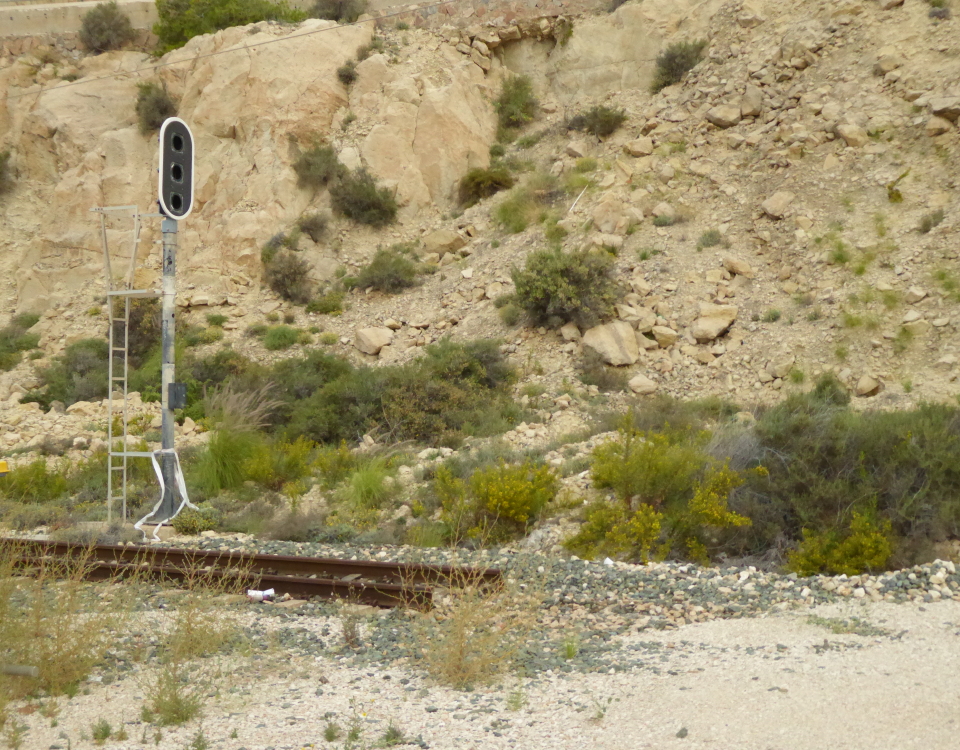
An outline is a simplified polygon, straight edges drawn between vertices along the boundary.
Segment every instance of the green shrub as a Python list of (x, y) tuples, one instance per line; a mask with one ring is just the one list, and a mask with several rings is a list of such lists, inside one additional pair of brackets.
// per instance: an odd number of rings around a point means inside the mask
[(78, 401), (91, 401), (107, 397), (107, 372), (108, 342), (104, 339), (83, 339), (68, 346), (62, 355), (49, 366), (38, 373), (41, 384), (40, 388), (29, 393), (21, 400), (38, 402), (47, 410), (53, 401), (59, 401), (68, 406)]
[(11, 158), (11, 154), (10, 150), (0, 151), (0, 196), (12, 190), (14, 183), (10, 162)]
[(312, 285), (309, 279), (310, 267), (309, 263), (289, 250), (275, 254), (265, 266), (265, 277), (270, 288), (282, 298), (298, 304), (306, 304), (310, 300), (312, 293)]
[(303, 188), (322, 188), (340, 176), (345, 170), (332, 146), (325, 144), (317, 144), (301, 154), (292, 166), (298, 177), (298, 185)]
[(696, 246), (700, 249), (712, 247), (721, 244), (723, 238), (719, 230), (715, 229), (711, 229), (704, 232), (700, 237)]
[(105, 3), (100, 3), (82, 17), (81, 28), (79, 35), (82, 43), (89, 50), (98, 53), (119, 48), (133, 40), (135, 34), (129, 18), (120, 10), (115, 0)]
[(325, 233), (327, 228), (328, 220), (326, 216), (318, 213), (315, 213), (299, 218), (297, 225), (301, 232), (309, 236), (315, 243), (320, 241)]
[(626, 120), (627, 116), (624, 110), (611, 108), (604, 106), (595, 106), (585, 112), (575, 116), (568, 121), (567, 125), (568, 129), (578, 130), (590, 133), (598, 137), (607, 137), (617, 130)]
[(704, 39), (699, 41), (678, 42), (670, 45), (658, 55), (656, 62), (657, 68), (652, 85), (652, 91), (655, 93), (666, 87), (680, 82), (686, 73), (694, 67), (701, 59), (707, 43)]
[(298, 343), (300, 334), (298, 330), (287, 325), (280, 325), (269, 327), (262, 339), (264, 347), (269, 350), (273, 351), (286, 349)]
[(499, 124), (502, 129), (509, 128), (518, 128), (523, 126), (534, 118), (538, 104), (533, 94), (532, 80), (527, 76), (522, 75), (510, 77), (504, 80), (500, 94), (494, 103), (494, 107), (498, 115)]
[(613, 260), (609, 254), (600, 252), (578, 251), (567, 253), (557, 250), (543, 250), (529, 254), (524, 270), (514, 268), (512, 274), (518, 304), (524, 309), (535, 323), (552, 325), (571, 321), (586, 328), (611, 315), (616, 297), (616, 286), (613, 279)]
[(943, 209), (937, 209), (936, 211), (926, 214), (922, 218), (918, 230), (921, 234), (926, 234), (931, 231), (943, 221), (945, 214)]
[(334, 315), (339, 315), (343, 310), (344, 293), (340, 291), (331, 291), (314, 298), (306, 305), (306, 311), (310, 313), (314, 313)]
[(797, 548), (788, 554), (789, 568), (801, 575), (808, 576), (824, 573), (831, 575), (857, 575), (863, 572), (876, 572), (884, 569), (892, 555), (891, 526), (889, 521), (879, 522), (865, 514), (853, 512), (848, 531), (842, 534), (837, 528), (813, 534), (804, 528), (803, 539)]
[(225, 315), (217, 313), (210, 313), (206, 315), (206, 320), (209, 326), (221, 327), (228, 321), (228, 317)]
[(346, 479), (342, 494), (343, 499), (351, 505), (354, 510), (380, 510), (385, 502), (389, 498), (391, 491), (387, 481), (389, 474), (386, 464), (382, 459), (374, 458), (365, 461), (354, 469)]
[(245, 463), (243, 469), (245, 478), (273, 491), (281, 491), (290, 496), (300, 495), (306, 488), (301, 481), (310, 475), (311, 459), (315, 446), (311, 441), (301, 436), (292, 441), (281, 440), (257, 445), (252, 454)]
[(140, 132), (145, 135), (160, 128), (163, 123), (167, 118), (176, 116), (177, 108), (175, 103), (168, 93), (164, 85), (154, 82), (145, 82), (138, 84), (138, 93), (136, 103), (136, 110)]
[(621, 392), (627, 389), (627, 375), (623, 370), (605, 365), (601, 357), (595, 351), (586, 349), (580, 363), (580, 379), (584, 384), (597, 386), (601, 392)]
[(366, 0), (318, 0), (309, 12), (310, 17), (327, 20), (333, 20), (339, 23), (355, 23), (361, 14), (366, 13), (367, 5)]
[(355, 82), (358, 76), (356, 68), (357, 64), (355, 60), (351, 59), (337, 69), (337, 76), (339, 81), (345, 86), (350, 86)]
[(36, 459), (29, 464), (12, 467), (0, 483), (0, 496), (19, 503), (44, 503), (56, 500), (66, 494), (68, 487), (65, 469), (61, 467), (50, 469), (44, 459)]
[(195, 510), (188, 507), (184, 508), (172, 519), (171, 524), (177, 534), (195, 536), (204, 531), (213, 530), (217, 528), (221, 520), (221, 514), (214, 508), (207, 506), (201, 505)]
[[(604, 551), (646, 560), (655, 544), (658, 558), (673, 555), (705, 563), (710, 559), (711, 548), (718, 549), (718, 533), (726, 529), (749, 526), (750, 519), (729, 509), (728, 500), (733, 490), (743, 484), (748, 475), (730, 469), (726, 464), (719, 465), (704, 451), (705, 435), (678, 432), (663, 434), (638, 432), (625, 423), (616, 439), (603, 444), (594, 450), (592, 472), (594, 487), (613, 489), (621, 508), (592, 507), (586, 516), (587, 524), (567, 543), (569, 548), (591, 556)], [(760, 468), (750, 473), (763, 477), (766, 471)]]
[(10, 324), (0, 330), (0, 371), (6, 371), (11, 369), (19, 363), (22, 352), (34, 349), (38, 346), (40, 338), (38, 334), (31, 334), (27, 331), (39, 322), (39, 316), (28, 314), (22, 314), (14, 317)]
[(195, 36), (213, 33), (219, 30), (269, 20), (294, 23), (304, 20), (308, 14), (290, 7), (284, 2), (274, 3), (269, 0), (157, 0), (157, 9), (159, 20), (152, 29), (159, 39), (158, 51), (162, 53), (181, 47)]
[(522, 315), (522, 311), (517, 305), (512, 302), (508, 302), (507, 304), (500, 307), (498, 313), (501, 320), (504, 324), (511, 327), (515, 326), (520, 322)]
[(448, 467), (442, 465), (436, 472), (433, 489), (440, 502), (444, 520), (450, 529), (454, 542), (468, 536), (486, 542), (498, 542), (522, 535), (550, 501), (554, 499), (559, 489), (559, 480), (548, 467), (527, 461), (521, 464), (508, 464), (502, 461), (497, 465), (479, 468), (465, 481), (454, 476)]
[(486, 169), (480, 168), (471, 169), (461, 180), (459, 184), (458, 195), (460, 204), (466, 207), (474, 205), (483, 199), (491, 196), (502, 190), (513, 187), (515, 180), (505, 167), (495, 166)]
[(357, 277), (357, 287), (361, 289), (371, 288), (384, 293), (397, 293), (416, 284), (419, 270), (419, 264), (409, 258), (401, 245), (388, 249), (379, 248), (370, 263), (360, 271)]
[(358, 169), (351, 172), (346, 172), (339, 181), (330, 188), (331, 204), (334, 211), (359, 223), (377, 227), (381, 227), (391, 223), (395, 220), (398, 208), (395, 198), (387, 188), (378, 188), (373, 177), (363, 169)]

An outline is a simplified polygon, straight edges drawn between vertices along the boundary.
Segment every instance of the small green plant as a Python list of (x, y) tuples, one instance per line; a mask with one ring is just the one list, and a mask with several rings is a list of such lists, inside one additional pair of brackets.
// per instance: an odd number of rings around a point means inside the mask
[(216, 529), (222, 515), (214, 508), (201, 505), (199, 509), (185, 508), (176, 515), (171, 522), (173, 529), (179, 534), (184, 535), (195, 536), (205, 531)]
[(611, 135), (627, 120), (626, 111), (603, 106), (595, 106), (588, 110), (571, 118), (567, 123), (567, 129), (584, 131), (601, 138)]
[(315, 243), (320, 241), (326, 232), (328, 220), (324, 214), (314, 213), (302, 217), (298, 220), (297, 225), (301, 232), (311, 238)]
[(935, 211), (924, 215), (921, 220), (918, 230), (921, 234), (927, 234), (940, 224), (943, 220), (945, 216), (943, 209), (938, 209)]
[(370, 262), (357, 276), (356, 286), (361, 289), (371, 288), (384, 293), (397, 293), (416, 284), (420, 268), (419, 264), (410, 258), (410, 252), (408, 248), (402, 245), (396, 245), (388, 249), (379, 248)]
[(483, 199), (492, 196), (498, 192), (512, 188), (516, 182), (508, 169), (501, 166), (493, 166), (487, 169), (479, 168), (472, 169), (461, 179), (458, 190), (459, 203), (466, 207), (474, 205)]
[(890, 636), (892, 631), (872, 625), (867, 621), (857, 617), (846, 619), (830, 617), (810, 616), (806, 619), (809, 624), (825, 628), (835, 634), (852, 634), (867, 637)]
[(109, 722), (105, 718), (101, 718), (91, 726), (91, 736), (95, 744), (102, 745), (109, 739), (112, 733), (112, 728)]
[(277, 325), (269, 328), (264, 335), (262, 341), (265, 348), (272, 351), (284, 350), (291, 347), (299, 342), (300, 333), (297, 329), (287, 325)]
[(225, 315), (217, 313), (211, 313), (206, 315), (206, 320), (208, 325), (212, 326), (221, 327), (228, 321), (228, 317)]
[(782, 314), (780, 310), (775, 308), (772, 308), (765, 312), (762, 317), (762, 321), (768, 323), (773, 323), (779, 321), (781, 318)]
[(293, 168), (298, 178), (298, 185), (303, 188), (311, 188), (318, 189), (324, 187), (344, 173), (344, 167), (340, 162), (333, 147), (327, 144), (317, 144), (302, 153), (294, 163)]
[(893, 347), (896, 354), (901, 354), (907, 350), (912, 342), (914, 337), (913, 332), (908, 328), (904, 326), (901, 326), (894, 339)]
[(521, 128), (534, 118), (538, 105), (533, 93), (532, 81), (528, 76), (520, 75), (507, 78), (503, 83), (500, 94), (494, 104), (494, 108), (498, 116), (500, 129)]
[(524, 690), (522, 683), (520, 683), (508, 695), (506, 701), (506, 710), (515, 712), (521, 710), (528, 702), (526, 693)]
[(658, 55), (656, 62), (656, 70), (651, 88), (654, 94), (666, 87), (680, 82), (686, 73), (699, 63), (707, 44), (706, 40), (679, 42), (670, 45)]
[(80, 40), (88, 50), (99, 53), (119, 48), (133, 40), (135, 34), (128, 16), (121, 11), (116, 1), (99, 4), (83, 16), (81, 21)]
[(39, 321), (39, 316), (31, 314), (22, 314), (14, 317), (11, 323), (0, 330), (0, 371), (10, 370), (20, 362), (22, 352), (33, 350), (39, 345), (40, 335), (28, 333), (30, 329)]
[(610, 255), (602, 252), (578, 251), (567, 253), (557, 250), (543, 250), (529, 254), (524, 269), (514, 268), (511, 275), (515, 285), (517, 304), (526, 311), (537, 324), (552, 324), (572, 321), (585, 328), (611, 315), (616, 297), (616, 285), (613, 278), (614, 261)]
[(510, 302), (499, 308), (498, 313), (501, 320), (504, 324), (510, 327), (516, 326), (520, 322), (522, 315), (522, 310), (514, 302)]
[(335, 212), (343, 215), (359, 223), (379, 228), (395, 221), (398, 205), (393, 195), (387, 188), (378, 187), (373, 177), (365, 170), (361, 168), (343, 174), (338, 182), (332, 186), (330, 191), (332, 208)]
[(566, 636), (562, 644), (562, 654), (568, 661), (576, 658), (580, 651), (580, 639), (578, 634), (573, 633)]
[(845, 244), (841, 240), (837, 239), (834, 244), (834, 249), (829, 254), (829, 259), (832, 264), (842, 265), (848, 263), (851, 258), (850, 254)]
[(136, 110), (140, 132), (145, 135), (153, 131), (158, 130), (165, 120), (170, 117), (176, 116), (177, 112), (176, 104), (170, 96), (163, 84), (154, 82), (146, 82), (138, 84), (138, 93), (136, 103)]
[(697, 243), (698, 249), (702, 249), (716, 246), (722, 243), (722, 236), (718, 229), (712, 229), (702, 233)]
[(337, 69), (337, 79), (345, 86), (350, 86), (355, 82), (358, 76), (356, 68), (357, 64), (355, 60), (351, 59)]
[(330, 291), (313, 298), (306, 306), (307, 313), (315, 313), (331, 315), (338, 315), (343, 312), (344, 293), (341, 291)]
[(898, 186), (901, 181), (908, 176), (911, 170), (909, 169), (900, 174), (897, 178), (886, 185), (888, 197), (888, 201), (891, 203), (898, 204), (903, 202), (903, 195)]
[(404, 734), (400, 728), (391, 721), (380, 740), (382, 747), (392, 747), (405, 744), (408, 742)]
[(805, 373), (799, 368), (794, 367), (789, 370), (788, 376), (789, 380), (794, 384), (798, 385), (802, 384), (805, 380)]
[(654, 217), (652, 224), (657, 227), (666, 227), (674, 225), (677, 221), (676, 217), (671, 216), (666, 214), (664, 214)]
[(298, 304), (306, 304), (310, 301), (312, 294), (312, 284), (309, 279), (311, 265), (304, 259), (299, 257), (295, 252), (284, 250), (271, 255), (269, 261), (265, 263), (264, 272), (268, 286), (282, 298)]
[(336, 344), (339, 340), (337, 334), (333, 332), (325, 332), (320, 335), (319, 340), (320, 343), (326, 346), (331, 346)]
[(200, 729), (193, 738), (186, 750), (210, 750), (210, 745), (204, 734), (202, 729)]
[(328, 721), (325, 726), (323, 732), (324, 741), (333, 742), (339, 739), (342, 735), (342, 730), (338, 724), (332, 721)]
[(10, 161), (11, 159), (11, 152), (8, 150), (0, 151), (0, 196), (13, 189), (14, 182)]

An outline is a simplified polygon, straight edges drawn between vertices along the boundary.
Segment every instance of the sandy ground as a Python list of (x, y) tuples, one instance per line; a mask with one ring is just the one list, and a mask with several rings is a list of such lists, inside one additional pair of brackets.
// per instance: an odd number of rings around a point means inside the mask
[[(125, 725), (129, 740), (108, 740), (105, 747), (188, 749), (201, 729), (209, 748), (258, 750), (315, 747), (378, 747), (389, 723), (433, 749), (494, 748), (556, 748), (610, 750), (719, 748), (735, 750), (867, 750), (890, 749), (952, 750), (960, 745), (960, 602), (949, 601), (928, 605), (848, 602), (756, 618), (689, 625), (673, 631), (642, 631), (623, 638), (624, 651), (641, 648), (643, 665), (626, 673), (582, 675), (543, 675), (525, 682), (509, 676), (501, 685), (472, 692), (459, 692), (436, 686), (418, 671), (348, 667), (324, 656), (292, 663), (275, 651), (254, 667), (224, 678), (225, 697), (208, 699), (203, 719), (182, 727), (157, 729), (139, 722), (143, 688), (133, 679), (109, 685), (90, 684), (89, 692), (62, 704), (56, 727), (38, 713), (18, 717), (30, 727), (21, 747), (31, 750), (93, 747), (89, 727), (100, 717)], [(882, 634), (836, 633), (810, 616), (868, 623)], [(323, 730), (328, 721), (361, 729), (357, 742), (323, 740)]]

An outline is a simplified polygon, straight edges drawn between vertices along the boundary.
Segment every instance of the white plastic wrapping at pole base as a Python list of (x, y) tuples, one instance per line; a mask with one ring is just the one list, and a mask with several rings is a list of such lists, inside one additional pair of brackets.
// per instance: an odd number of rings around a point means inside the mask
[[(153, 452), (151, 458), (152, 464), (160, 485), (160, 496), (158, 501), (150, 512), (134, 524), (134, 528), (142, 533), (145, 542), (148, 534), (142, 529), (142, 525), (159, 511), (162, 505), (166, 489), (164, 478), (157, 456), (164, 454), (172, 454), (174, 461), (174, 472), (176, 484), (181, 498), (180, 504), (167, 521), (171, 521), (185, 506), (198, 511), (198, 507), (189, 501), (184, 477), (178, 455), (174, 449), (162, 449)], [(157, 533), (160, 525), (158, 523), (151, 538), (155, 541), (161, 541)]]

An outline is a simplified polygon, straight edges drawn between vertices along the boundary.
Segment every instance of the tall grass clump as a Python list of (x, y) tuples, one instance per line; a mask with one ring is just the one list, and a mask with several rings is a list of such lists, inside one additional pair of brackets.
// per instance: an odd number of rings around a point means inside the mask
[(158, 51), (164, 53), (183, 46), (193, 37), (232, 27), (241, 26), (267, 20), (296, 23), (308, 18), (305, 12), (291, 7), (285, 2), (274, 3), (269, 0), (157, 0), (158, 21), (152, 29), (159, 39)]
[(81, 21), (80, 40), (88, 50), (99, 53), (119, 48), (133, 40), (135, 34), (128, 16), (121, 11), (116, 1), (99, 4), (83, 16)]
[(59, 401), (68, 406), (78, 401), (90, 401), (105, 398), (107, 394), (108, 342), (104, 339), (83, 339), (68, 346), (62, 355), (47, 367), (40, 370), (38, 374), (41, 385), (38, 389), (28, 392), (22, 400), (39, 402), (43, 408), (48, 409), (52, 401)]
[(360, 223), (379, 228), (395, 221), (398, 208), (397, 203), (392, 193), (386, 187), (378, 187), (373, 176), (364, 169), (360, 168), (343, 174), (338, 182), (332, 185), (330, 190), (331, 206), (335, 212)]
[(554, 325), (572, 322), (586, 329), (612, 314), (617, 289), (613, 276), (613, 260), (609, 254), (582, 250), (566, 253), (558, 249), (538, 251), (530, 254), (523, 269), (514, 268), (511, 274), (516, 288), (516, 300), (535, 324)]
[(150, 81), (138, 84), (138, 93), (136, 103), (136, 110), (140, 132), (145, 135), (160, 128), (163, 123), (167, 118), (177, 116), (177, 106), (163, 84)]
[(194, 480), (204, 496), (213, 497), (225, 490), (238, 488), (245, 479), (244, 467), (261, 445), (263, 438), (259, 431), (268, 424), (271, 414), (281, 403), (272, 396), (270, 384), (255, 390), (245, 392), (228, 385), (211, 392), (205, 399), (205, 412), (213, 430), (205, 451), (201, 454), (196, 466)]
[(678, 42), (670, 45), (659, 54), (656, 61), (656, 71), (651, 88), (654, 94), (666, 87), (680, 82), (686, 73), (699, 63), (707, 44), (706, 40)]

